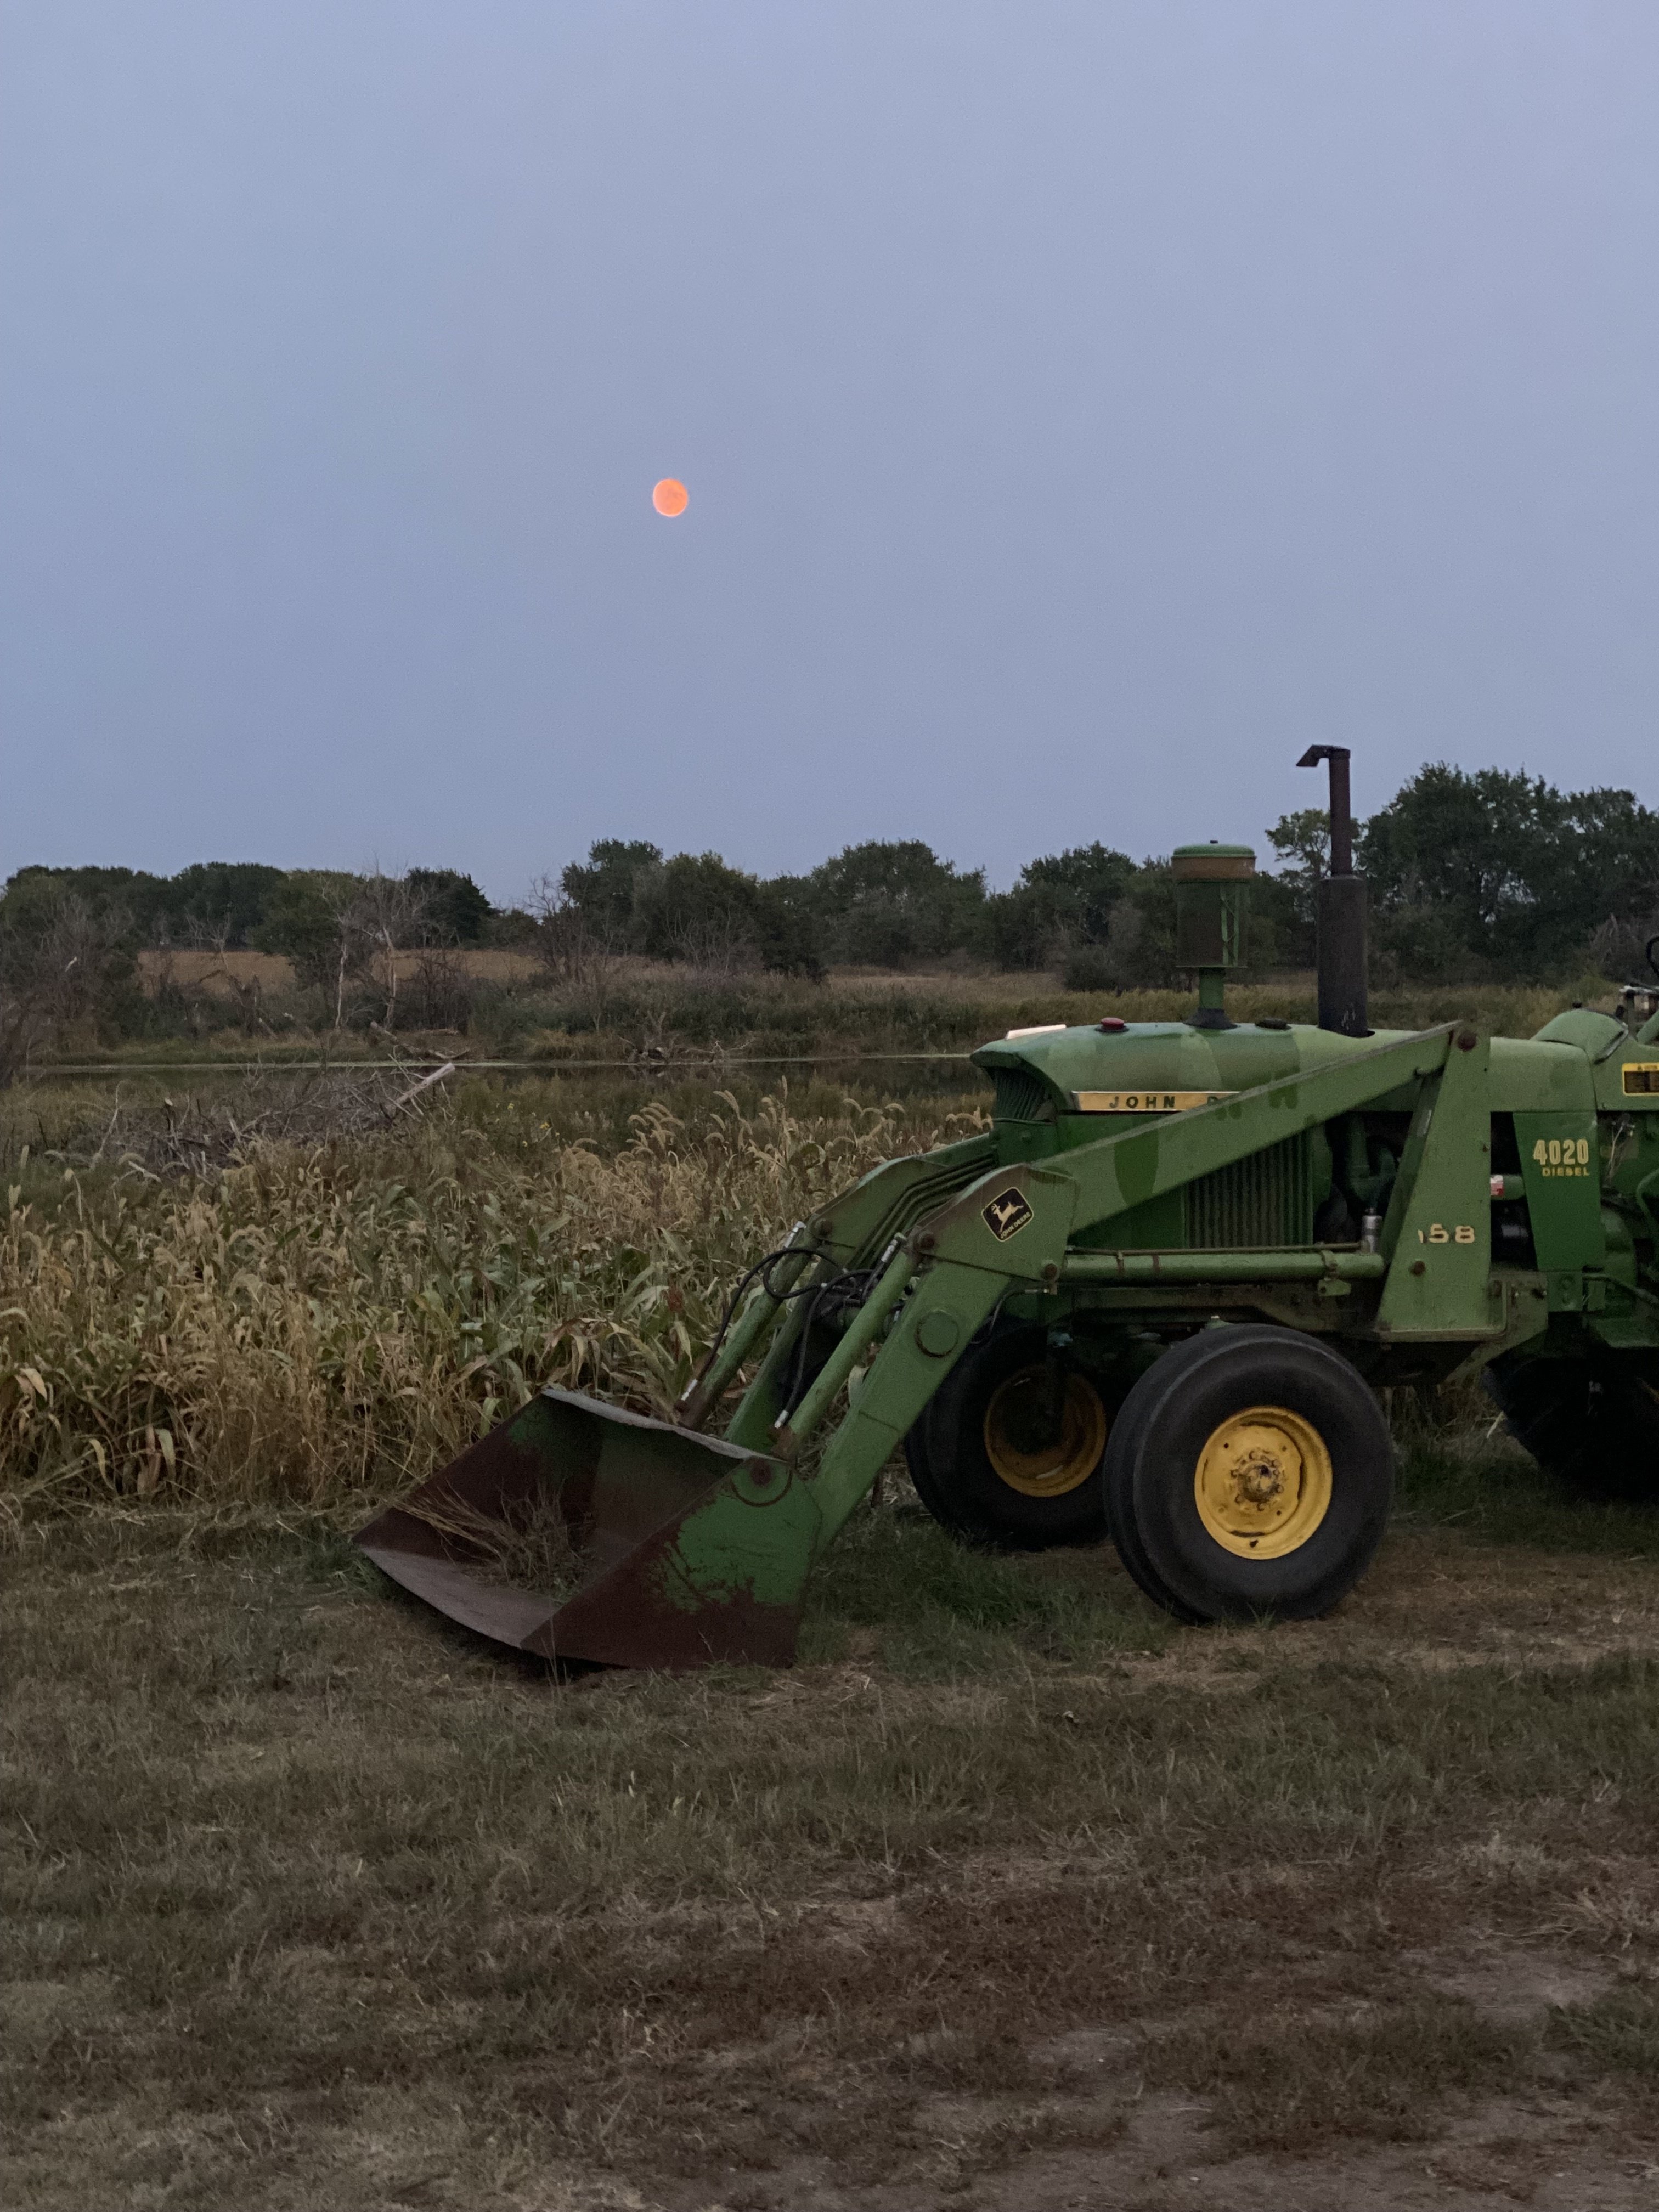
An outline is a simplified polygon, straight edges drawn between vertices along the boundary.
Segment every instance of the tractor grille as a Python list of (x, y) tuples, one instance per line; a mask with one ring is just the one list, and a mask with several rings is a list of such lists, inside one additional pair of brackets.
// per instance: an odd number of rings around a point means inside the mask
[(1187, 1193), (1187, 1244), (1196, 1249), (1308, 1245), (1313, 1240), (1309, 1136), (1305, 1133), (1284, 1140), (1188, 1186)]
[(996, 1121), (1052, 1119), (1053, 1096), (1047, 1084), (1024, 1070), (996, 1068), (994, 1072), (994, 1115)]

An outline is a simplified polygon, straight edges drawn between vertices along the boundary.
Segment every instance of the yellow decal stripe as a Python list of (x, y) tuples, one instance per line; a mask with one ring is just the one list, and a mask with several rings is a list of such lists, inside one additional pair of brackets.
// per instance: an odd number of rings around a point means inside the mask
[(1181, 1112), (1203, 1107), (1235, 1095), (1231, 1091), (1148, 1090), (1145, 1091), (1080, 1091), (1075, 1093), (1076, 1110), (1082, 1113), (1113, 1113), (1136, 1114)]
[(1627, 1096), (1659, 1094), (1659, 1062), (1648, 1063), (1626, 1063), (1623, 1069), (1623, 1092)]

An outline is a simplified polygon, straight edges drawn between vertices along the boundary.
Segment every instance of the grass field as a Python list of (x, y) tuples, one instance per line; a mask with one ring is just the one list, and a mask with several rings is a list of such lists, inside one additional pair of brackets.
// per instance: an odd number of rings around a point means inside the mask
[[(917, 1053), (960, 1054), (1013, 1025), (1094, 1020), (1108, 1011), (1127, 1019), (1177, 1019), (1191, 1005), (1184, 989), (1067, 992), (1050, 973), (955, 969), (936, 973), (841, 969), (817, 984), (762, 974), (726, 975), (627, 957), (574, 981), (550, 975), (524, 952), (496, 950), (414, 956), (388, 1029), (384, 985), (356, 987), (351, 1020), (336, 1030), (327, 994), (298, 991), (287, 961), (259, 953), (145, 955), (140, 972), (151, 1000), (167, 995), (170, 1009), (151, 1033), (111, 1046), (89, 1029), (58, 1038), (44, 1063), (109, 1068), (160, 1061), (181, 1068), (240, 1055), (272, 1066), (325, 1054), (334, 1061), (381, 1058), (397, 1049), (517, 1060), (549, 1066), (599, 1064), (702, 1064), (720, 1060), (842, 1060)], [(1569, 998), (1613, 1006), (1617, 991), (1604, 979), (1586, 975), (1565, 993), (1544, 987), (1478, 984), (1375, 991), (1370, 1012), (1378, 1026), (1413, 1027), (1470, 1018), (1498, 1035), (1529, 1036)], [(1294, 973), (1235, 984), (1228, 1000), (1238, 1018), (1316, 1018), (1316, 988), (1312, 974)], [(422, 1027), (422, 1008), (442, 1003), (450, 1027)], [(422, 958), (441, 966), (444, 976), (422, 978)]]
[(1449, 1465), (1416, 1458), (1410, 1507), (1366, 1584), (1333, 1621), (1289, 1630), (1179, 1632), (1143, 1604), (1106, 1553), (1008, 1564), (963, 1555), (895, 1496), (861, 1519), (816, 1594), (799, 1668), (555, 1687), (384, 1594), (325, 1524), (107, 1508), (34, 1525), (13, 1556), (8, 1633), (9, 2203), (35, 2207), (566, 2207), (1651, 2205), (1659, 2170), (1659, 1545), (1651, 1524), (1564, 1510), (1509, 1460)]
[(7, 1535), (5, 2203), (58, 2208), (648, 2208), (665, 2212), (1385, 2206), (1651, 2208), (1659, 2188), (1659, 1521), (1563, 1499), (1460, 1398), (1438, 1429), (1402, 1407), (1403, 1504), (1375, 1571), (1329, 1621), (1219, 1632), (1179, 1629), (1142, 1601), (1108, 1550), (1004, 1561), (953, 1547), (895, 1478), (854, 1522), (814, 1589), (798, 1668), (552, 1684), (392, 1595), (342, 1540), (353, 1519), (550, 1376), (659, 1403), (742, 1261), (868, 1160), (969, 1125), (977, 1097), (562, 1079), (487, 1085), (383, 1127), (367, 1093), (283, 1093), (289, 1139), (238, 1136), (276, 1094), (232, 1081), (193, 1099), (196, 1171), (179, 1167), (185, 1109), (39, 1089), (6, 1101), (0, 1411)]

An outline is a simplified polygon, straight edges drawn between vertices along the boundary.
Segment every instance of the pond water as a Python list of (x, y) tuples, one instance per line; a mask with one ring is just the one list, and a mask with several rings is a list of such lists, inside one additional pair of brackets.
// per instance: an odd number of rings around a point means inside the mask
[[(840, 1054), (830, 1056), (688, 1056), (663, 1059), (537, 1060), (457, 1057), (457, 1077), (488, 1076), (508, 1085), (519, 1081), (636, 1085), (645, 1089), (702, 1083), (716, 1090), (745, 1086), (766, 1090), (822, 1082), (900, 1095), (939, 1095), (991, 1088), (966, 1053)], [(109, 1061), (39, 1066), (25, 1072), (19, 1080), (42, 1085), (137, 1082), (143, 1087), (204, 1088), (233, 1081), (285, 1081), (326, 1072), (335, 1075), (406, 1072), (411, 1082), (446, 1064), (434, 1056), (404, 1059), (314, 1060), (287, 1058)]]

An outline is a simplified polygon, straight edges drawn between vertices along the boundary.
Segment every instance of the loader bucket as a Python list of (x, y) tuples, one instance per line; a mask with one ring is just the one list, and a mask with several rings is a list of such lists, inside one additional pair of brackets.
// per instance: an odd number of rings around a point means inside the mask
[(719, 1661), (786, 1663), (793, 1658), (803, 1587), (817, 1547), (819, 1515), (809, 1491), (781, 1462), (570, 1392), (550, 1389), (363, 1529), (356, 1542), (386, 1574), (446, 1615), (498, 1642), (545, 1657), (638, 1668), (689, 1668)]

